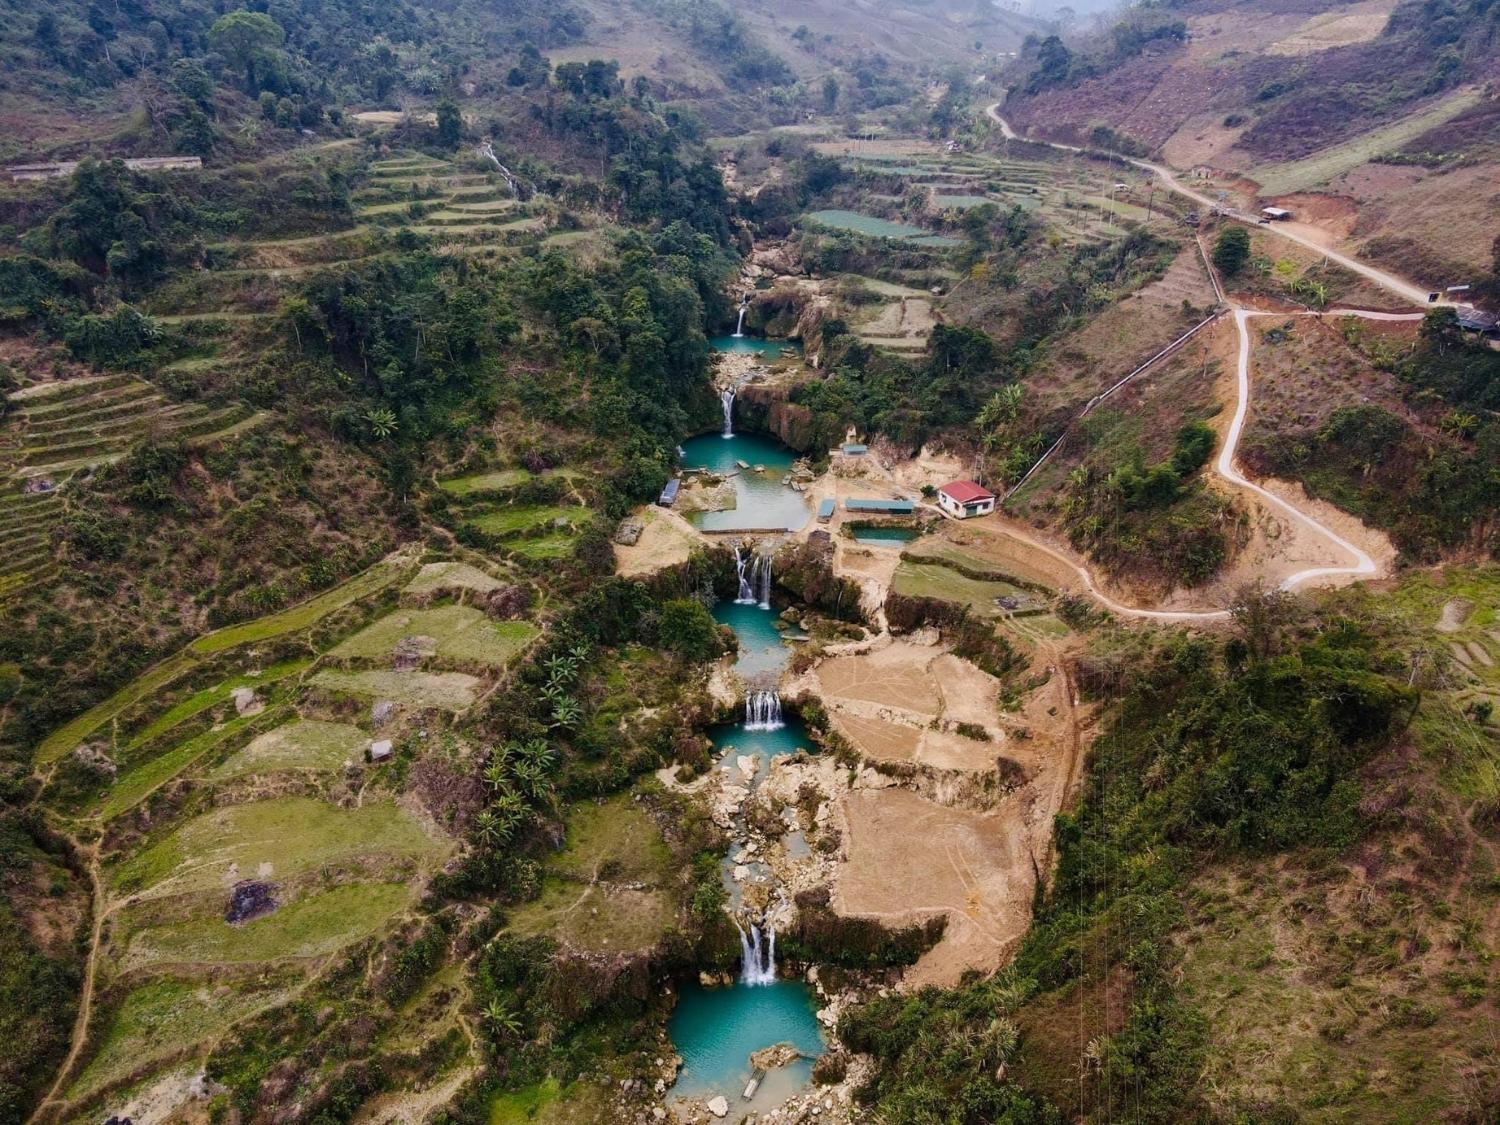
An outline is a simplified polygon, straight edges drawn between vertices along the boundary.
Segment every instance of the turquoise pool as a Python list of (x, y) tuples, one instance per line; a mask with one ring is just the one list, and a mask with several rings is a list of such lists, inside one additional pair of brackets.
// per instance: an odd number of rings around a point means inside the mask
[(869, 546), (886, 547), (901, 547), (919, 537), (919, 533), (914, 529), (890, 527), (865, 527), (852, 529), (853, 539), (858, 543)]
[(753, 1101), (746, 1102), (740, 1097), (751, 1076), (749, 1053), (787, 1041), (809, 1056), (817, 1056), (825, 1050), (821, 1028), (816, 1019), (811, 988), (799, 981), (779, 981), (769, 984), (706, 989), (694, 984), (684, 986), (669, 1022), (669, 1034), (684, 1063), (672, 1091), (682, 1097), (709, 1097), (723, 1093), (737, 1114), (774, 1108), (811, 1079), (811, 1059), (804, 1059), (769, 1073)]
[(766, 355), (773, 358), (784, 355), (796, 355), (800, 350), (800, 345), (792, 341), (780, 341), (750, 336), (737, 337), (728, 335), (709, 338), (709, 343), (714, 350), (724, 353), (745, 353)]
[[(727, 438), (715, 433), (691, 438), (683, 444), (683, 469), (699, 468), (723, 475), (731, 474), (736, 494), (736, 508), (730, 511), (693, 513), (687, 518), (706, 531), (761, 530), (800, 530), (809, 520), (808, 506), (802, 494), (781, 483), (796, 458), (792, 450), (772, 438), (758, 434), (736, 434)], [(738, 469), (740, 460), (752, 468)], [(754, 472), (755, 465), (763, 466), (763, 472)]]

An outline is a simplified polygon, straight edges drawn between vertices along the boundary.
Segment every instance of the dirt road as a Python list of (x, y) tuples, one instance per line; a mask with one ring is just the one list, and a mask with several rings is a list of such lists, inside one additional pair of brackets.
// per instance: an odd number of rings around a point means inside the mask
[[(1303, 246), (1370, 280), (1385, 289), (1417, 305), (1427, 305), (1429, 291), (1406, 280), (1333, 250), (1312, 238), (1273, 222), (1266, 227), (1273, 234)], [(1210, 209), (1221, 207), (1216, 199), (1191, 189), (1179, 181), (1173, 171), (1160, 164), (1101, 151), (1099, 154), (1122, 160), (1155, 176), (1170, 190)], [(986, 108), (987, 115), (997, 123), (1006, 138), (1043, 144), (1062, 151), (1085, 153), (1091, 151), (1081, 147), (1025, 137), (1017, 134), (999, 112), (1002, 103), (996, 102)], [(1257, 223), (1259, 218), (1233, 209), (1224, 209), (1229, 216), (1244, 222)]]

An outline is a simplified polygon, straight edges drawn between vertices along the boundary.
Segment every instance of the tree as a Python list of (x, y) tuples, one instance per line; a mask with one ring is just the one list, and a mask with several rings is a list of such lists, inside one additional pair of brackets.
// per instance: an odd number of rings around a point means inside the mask
[(1215, 242), (1212, 258), (1214, 263), (1226, 277), (1235, 277), (1249, 259), (1251, 246), (1249, 232), (1244, 227), (1230, 226), (1222, 230)]
[(436, 107), (436, 124), (439, 143), (447, 148), (456, 148), (462, 139), (463, 125), (459, 107), (451, 98), (443, 98)]
[(822, 98), (825, 112), (832, 113), (836, 111), (840, 92), (839, 82), (832, 74), (825, 78), (822, 87)]
[(718, 628), (712, 617), (699, 601), (692, 599), (680, 599), (666, 602), (660, 611), (659, 638), (663, 647), (695, 662), (707, 661), (720, 650)]
[(265, 13), (240, 10), (224, 15), (213, 24), (208, 33), (209, 42), (213, 49), (223, 54), (231, 63), (245, 70), (247, 92), (254, 93), (257, 87), (256, 66), (262, 58), (279, 48), (285, 40), (285, 32), (278, 23)]

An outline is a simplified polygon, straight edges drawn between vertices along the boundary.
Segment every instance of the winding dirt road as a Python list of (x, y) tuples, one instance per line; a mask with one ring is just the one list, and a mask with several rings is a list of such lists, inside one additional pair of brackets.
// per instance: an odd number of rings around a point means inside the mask
[[(1248, 325), (1250, 318), (1269, 314), (1246, 308), (1226, 298), (1214, 277), (1215, 287), (1233, 315), (1238, 335), (1236, 410), (1215, 464), (1217, 474), (1235, 488), (1245, 490), (1334, 545), (1351, 563), (1346, 566), (1321, 566), (1293, 573), (1279, 587), (1288, 592), (1311, 582), (1340, 577), (1370, 578), (1379, 574), (1379, 568), (1369, 554), (1321, 522), (1243, 475), (1236, 466), (1238, 449), (1249, 410), (1252, 337)], [(1121, 616), (1163, 621), (1206, 622), (1229, 618), (1229, 610), (1154, 610), (1124, 605), (1102, 592), (1087, 569), (1049, 545), (1009, 527), (1003, 533), (1022, 539), (1075, 570), (1085, 588), (1094, 599)], [(1428, 292), (1410, 282), (1330, 250), (1296, 233), (1271, 225), (1271, 233), (1306, 246), (1412, 303), (1426, 306)], [(1218, 207), (1216, 201), (1183, 185), (1169, 168), (1147, 161), (1099, 152), (1100, 156), (1121, 159), (1158, 177), (1168, 189), (1205, 206)], [(1006, 138), (1043, 144), (1058, 150), (1083, 154), (1091, 150), (1051, 141), (1036, 141), (1018, 134), (1000, 114), (998, 102), (987, 107), (986, 112), (998, 125)], [(1421, 321), (1424, 312), (1390, 313), (1343, 308), (1331, 310), (1325, 315), (1350, 316), (1383, 321)], [(1240, 221), (1255, 222), (1255, 218), (1230, 209), (1227, 214)]]
[[(1095, 155), (1122, 160), (1155, 176), (1170, 190), (1208, 208), (1221, 208), (1218, 200), (1189, 188), (1178, 180), (1174, 172), (1162, 165), (1117, 154), (1023, 136), (1017, 133), (998, 111), (1002, 103), (996, 102), (986, 108), (987, 115), (999, 125), (1003, 136), (1009, 139), (1045, 145), (1057, 150)], [(1428, 305), (1429, 291), (1401, 278), (1333, 250), (1314, 240), (1276, 224), (1266, 226), (1270, 233), (1301, 245), (1370, 280), (1385, 289), (1417, 305)], [(1231, 208), (1222, 208), (1227, 215), (1243, 222), (1258, 223), (1258, 217)]]

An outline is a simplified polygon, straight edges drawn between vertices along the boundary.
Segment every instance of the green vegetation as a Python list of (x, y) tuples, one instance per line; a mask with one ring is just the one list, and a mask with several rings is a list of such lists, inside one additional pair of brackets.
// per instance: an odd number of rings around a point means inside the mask
[(347, 761), (360, 762), (371, 737), (357, 728), (344, 724), (305, 719), (299, 719), (261, 734), (214, 769), (211, 776), (216, 779), (229, 779), (251, 774), (265, 774), (285, 770), (330, 771), (338, 769)]
[(279, 907), (270, 914), (233, 927), (220, 917), (140, 929), (133, 934), (123, 960), (129, 969), (159, 964), (186, 963), (238, 964), (323, 956), (374, 931), (410, 902), (413, 888), (405, 884), (374, 883), (332, 888)]
[[(1417, 694), (1387, 672), (1392, 653), (1351, 619), (1298, 621), (1283, 598), (1248, 600), (1237, 611), (1238, 634), (1221, 645), (1208, 639), (1163, 638), (1147, 651), (1137, 642), (1100, 655), (1084, 679), (1119, 700), (1114, 717), (1097, 743), (1081, 808), (1059, 818), (1060, 871), (1011, 970), (947, 993), (931, 989), (872, 1002), (845, 1015), (839, 1031), (853, 1049), (874, 1053), (878, 1066), (860, 1096), (891, 1118), (909, 1121), (1045, 1120), (1100, 1111), (1127, 1083), (1142, 1120), (1177, 1120), (1204, 1112), (1205, 1091), (1197, 1086), (1205, 1051), (1206, 1022), (1177, 988), (1178, 968), (1186, 956), (1173, 939), (1184, 923), (1184, 889), (1206, 864), (1236, 856), (1272, 857), (1296, 849), (1338, 849), (1362, 837), (1359, 770), (1399, 732), (1414, 710)], [(1092, 998), (1118, 980), (1123, 1013), (1098, 1010)], [(1048, 1023), (1054, 1010), (1072, 1025), (1065, 1033)], [(1081, 1085), (1076, 1076), (1085, 1056), (1095, 1060)]]
[(329, 654), (335, 658), (356, 658), (370, 660), (388, 660), (400, 642), (409, 637), (419, 638), (418, 644), (424, 653), (433, 655), (441, 662), (502, 668), (539, 633), (535, 626), (523, 621), (494, 622), (470, 606), (451, 605), (426, 610), (400, 610), (377, 621), (335, 647)]
[(1212, 256), (1213, 263), (1227, 279), (1237, 276), (1249, 259), (1251, 248), (1249, 231), (1240, 226), (1228, 225), (1221, 230), (1215, 241)]
[(1311, 493), (1386, 529), (1405, 555), (1424, 562), (1435, 561), (1445, 552), (1472, 544), (1495, 556), (1500, 544), (1493, 530), (1493, 513), (1500, 509), (1500, 483), (1494, 470), (1500, 451), (1500, 356), (1480, 343), (1469, 341), (1453, 326), (1451, 309), (1431, 313), (1416, 346), (1404, 355), (1385, 354), (1354, 325), (1345, 333), (1356, 347), (1369, 350), (1369, 360), (1394, 373), (1405, 402), (1406, 417), (1377, 402), (1339, 406), (1314, 428), (1290, 428), (1246, 452), (1258, 469), (1303, 480)]

